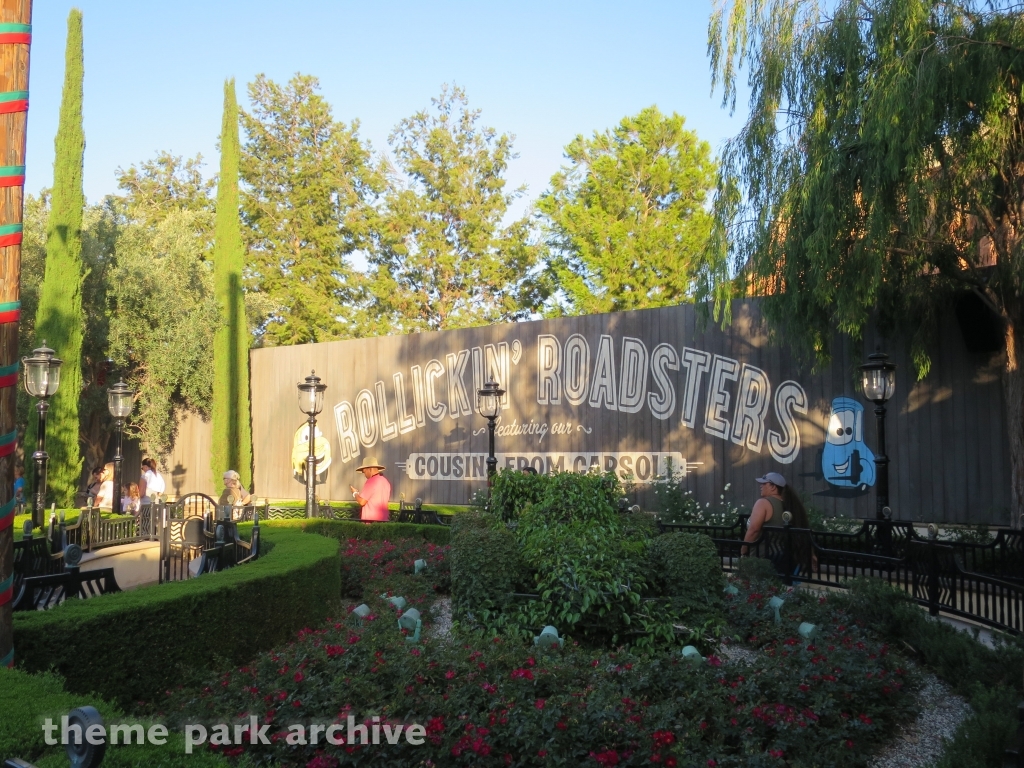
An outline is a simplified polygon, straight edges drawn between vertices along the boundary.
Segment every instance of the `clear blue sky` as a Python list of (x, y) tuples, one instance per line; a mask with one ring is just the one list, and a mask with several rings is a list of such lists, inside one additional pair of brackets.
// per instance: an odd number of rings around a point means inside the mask
[(482, 110), (482, 123), (517, 136), (515, 147), (521, 157), (509, 168), (509, 181), (528, 184), (528, 198), (538, 197), (562, 162), (562, 149), (575, 135), (604, 129), (650, 105), (679, 113), (714, 150), (740, 129), (743, 110), (731, 118), (720, 106), (721, 92), (711, 95), (706, 45), (710, 0), (663, 2), (379, 2), (228, 0), (84, 0), (75, 4), (59, 0), (36, 0), (33, 19), (26, 187), (33, 194), (52, 183), (53, 144), (60, 102), (67, 13), (74, 4), (84, 12), (85, 66), (85, 192), (91, 203), (116, 190), (115, 172), (167, 150), (178, 155), (204, 154), (208, 176), (216, 171), (224, 78), (236, 77), (242, 107), (248, 105), (244, 87), (258, 72), (284, 82), (296, 71), (317, 76), (338, 120), (361, 120), (361, 133), (379, 151), (387, 148), (386, 137), (399, 120), (427, 106), (446, 81), (465, 87), (471, 106)]

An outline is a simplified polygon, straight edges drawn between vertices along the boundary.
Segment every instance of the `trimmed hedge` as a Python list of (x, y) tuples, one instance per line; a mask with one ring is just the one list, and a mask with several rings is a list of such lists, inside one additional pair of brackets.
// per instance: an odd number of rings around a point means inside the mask
[(340, 561), (337, 541), (272, 523), (262, 526), (262, 536), (272, 549), (254, 563), (198, 578), (84, 600), (72, 600), (51, 611), (17, 613), (13, 622), (17, 664), (28, 671), (55, 669), (66, 679), (67, 688), (77, 693), (96, 692), (125, 706), (151, 701), (203, 670), (244, 663), (260, 652), (292, 639), (297, 630), (323, 621), (338, 605), (340, 594)]
[(432, 543), (442, 545), (448, 544), (450, 539), (450, 530), (448, 526), (438, 525), (422, 525), (407, 523), (363, 523), (356, 521), (346, 521), (315, 519), (300, 519), (291, 521), (273, 521), (274, 525), (297, 527), (305, 531), (340, 540), (354, 539), (378, 541), (408, 538), (419, 538)]
[[(77, 707), (88, 705), (96, 707), (108, 728), (115, 723), (139, 723), (148, 728), (150, 723), (126, 716), (119, 708), (95, 697), (65, 692), (60, 677), (50, 674), (29, 674), (0, 667), (0, 759), (19, 757), (39, 766), (67, 767), (68, 759), (63, 745), (50, 746), (45, 744), (42, 725), (47, 717), (59, 726), (61, 718)], [(184, 739), (181, 733), (169, 732), (166, 745), (142, 744), (109, 746), (102, 764), (103, 768), (136, 768), (140, 766), (160, 766), (164, 768), (200, 768), (229, 765), (225, 759), (206, 749), (200, 749), (189, 755), (184, 753)]]

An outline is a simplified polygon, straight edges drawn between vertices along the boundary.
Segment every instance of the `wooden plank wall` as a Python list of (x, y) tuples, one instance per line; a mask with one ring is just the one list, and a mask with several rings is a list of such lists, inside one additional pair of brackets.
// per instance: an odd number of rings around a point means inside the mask
[[(844, 396), (863, 404), (863, 442), (873, 451), (876, 442), (874, 407), (859, 395), (857, 367), (876, 346), (872, 337), (861, 344), (837, 337), (833, 362), (817, 372), (798, 362), (786, 347), (769, 344), (756, 301), (735, 302), (731, 327), (702, 326), (693, 306), (509, 324), (464, 330), (254, 350), (251, 354), (255, 482), (259, 494), (275, 498), (301, 498), (304, 490), (289, 468), (294, 433), (305, 421), (298, 408), (296, 384), (314, 368), (328, 386), (319, 425), (330, 442), (333, 455), (323, 498), (349, 498), (348, 483), (361, 484), (357, 456), (343, 462), (334, 407), (343, 402), (355, 405), (358, 392), (384, 387), (387, 422), (397, 422), (394, 374), (402, 374), (408, 411), (413, 411), (413, 368), (437, 360), (447, 368), (447, 355), (503, 343), (522, 352), (518, 362), (509, 362), (509, 407), (502, 411), (502, 424), (572, 424), (565, 435), (497, 437), (497, 453), (532, 457), (549, 453), (677, 452), (694, 465), (687, 481), (699, 499), (716, 502), (727, 483), (731, 499), (749, 506), (757, 495), (754, 478), (768, 471), (782, 472), (809, 503), (830, 515), (871, 516), (875, 507), (873, 489), (839, 488), (826, 482), (821, 463), (832, 399)], [(891, 506), (899, 519), (1006, 524), (1009, 513), (1009, 474), (1000, 378), (1001, 356), (976, 356), (967, 351), (954, 317), (943, 322), (930, 376), (918, 382), (906, 352), (893, 342), (886, 349), (899, 367), (897, 393), (889, 405), (887, 424)], [(646, 405), (637, 413), (567, 403), (564, 391), (559, 404), (538, 403), (538, 336), (554, 335), (562, 348), (571, 335), (580, 334), (588, 343), (592, 378), (602, 334), (612, 338), (617, 396), (624, 337), (640, 339), (651, 355), (659, 344), (670, 344), (680, 358), (687, 347), (760, 369), (770, 381), (772, 397), (785, 381), (797, 382), (808, 397), (806, 414), (796, 414), (801, 447), (792, 463), (781, 463), (770, 454), (765, 436), (759, 451), (710, 434), (706, 426), (712, 370), (703, 373), (694, 428), (682, 425), (680, 419), (687, 369), (667, 370), (677, 400), (670, 418), (656, 419)], [(405, 434), (358, 448), (359, 456), (376, 455), (387, 467), (395, 501), (400, 494), (434, 503), (467, 503), (484, 481), (409, 478), (404, 469), (412, 453), (486, 454), (486, 421), (475, 413), (430, 420)], [(176, 457), (190, 486), (209, 481), (203, 450)], [(729, 404), (721, 410), (728, 421), (736, 413), (739, 381), (726, 378), (722, 390)], [(764, 428), (785, 436), (784, 426), (770, 405)], [(462, 379), (474, 405), (475, 389), (472, 354)], [(437, 379), (439, 400), (451, 408), (447, 372)], [(640, 484), (635, 497), (650, 504), (648, 486)], [(652, 374), (646, 374), (647, 394), (658, 391)]]

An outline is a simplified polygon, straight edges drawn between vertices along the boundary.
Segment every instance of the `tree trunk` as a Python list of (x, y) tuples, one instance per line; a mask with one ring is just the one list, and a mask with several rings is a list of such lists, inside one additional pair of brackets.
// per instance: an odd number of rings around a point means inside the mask
[[(3, 508), (13, 499), (14, 463), (18, 455), (16, 451), (0, 457), (0, 665), (14, 665), (12, 611), (6, 580), (13, 574), (13, 515)], [(18, 27), (3, 27), (5, 33), (0, 41), (0, 92), (28, 91), (30, 38), (28, 30)], [(25, 166), (27, 107), (26, 103), (14, 110), (0, 114), (0, 167)], [(0, 248), (0, 302), (10, 309), (20, 296), (21, 241), (19, 236), (14, 243)], [(0, 225), (20, 224), (23, 219), (23, 183), (15, 172), (0, 187)], [(18, 317), (16, 313), (0, 321), (0, 366), (8, 366), (18, 361)], [(17, 377), (13, 384), (0, 388), (0, 435), (7, 435), (16, 428), (17, 400)], [(7, 25), (26, 25), (31, 23), (32, 0), (0, 0), (0, 23)]]
[(1013, 528), (1020, 529), (1024, 526), (1024, 366), (1024, 324), (1017, 322), (1011, 322), (1006, 325), (1005, 335), (1006, 343), (1006, 364), (1003, 377), (1005, 409), (1011, 471), (1011, 496), (1010, 523)]

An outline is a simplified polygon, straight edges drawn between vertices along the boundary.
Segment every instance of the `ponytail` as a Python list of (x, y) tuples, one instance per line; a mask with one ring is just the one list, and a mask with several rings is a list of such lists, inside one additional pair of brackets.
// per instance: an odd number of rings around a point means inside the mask
[(792, 526), (796, 528), (810, 528), (809, 518), (805, 508), (798, 494), (787, 484), (782, 490), (783, 511), (789, 511), (792, 515)]

